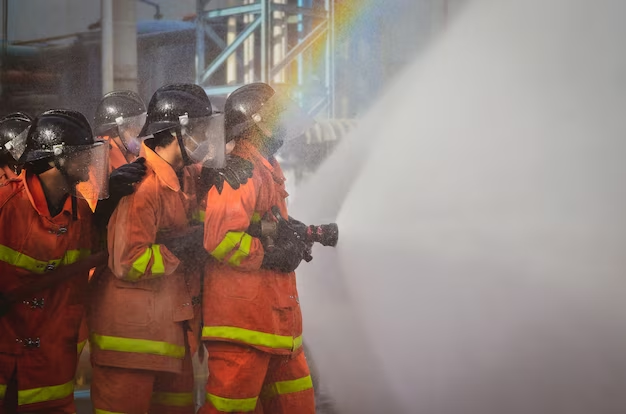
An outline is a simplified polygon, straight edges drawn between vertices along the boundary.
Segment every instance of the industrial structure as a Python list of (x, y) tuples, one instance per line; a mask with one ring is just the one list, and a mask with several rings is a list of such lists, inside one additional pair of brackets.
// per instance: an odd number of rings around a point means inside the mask
[(135, 89), (146, 101), (157, 88), (166, 83), (193, 82), (203, 86), (217, 109), (221, 109), (227, 94), (245, 83), (263, 81), (286, 93), (319, 121), (318, 127), (299, 140), (296, 146), (285, 150), (285, 159), (299, 169), (296, 177), (304, 177), (334, 146), (337, 140), (354, 126), (354, 119), (359, 117), (415, 53), (422, 51), (463, 0), (392, 0), (383, 2), (376, 0), (103, 0), (86, 2), (82, 0), (50, 0), (34, 4), (35, 0), (0, 0), (2, 19), (2, 55), (0, 69), (0, 115), (18, 109), (35, 114), (54, 106), (80, 110), (90, 117), (103, 93), (116, 89)]
[[(329, 118), (334, 117), (334, 0), (243, 0), (240, 5), (219, 9), (206, 9), (211, 0), (197, 0), (196, 25), (196, 83), (204, 87), (209, 95), (227, 94), (246, 83), (257, 81), (271, 83), (274, 87), (288, 89), (313, 116), (323, 114)], [(213, 42), (220, 49), (220, 53), (212, 59), (207, 59), (207, 51), (205, 47), (207, 41)], [(219, 36), (213, 28), (215, 23), (227, 24), (226, 39)]]

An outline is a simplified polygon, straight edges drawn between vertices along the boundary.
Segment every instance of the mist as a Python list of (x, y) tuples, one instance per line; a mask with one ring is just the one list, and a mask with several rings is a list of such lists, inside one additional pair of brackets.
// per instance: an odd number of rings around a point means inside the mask
[(626, 412), (626, 305), (623, 299), (625, 263), (626, 162), (626, 125), (623, 114), (626, 98), (625, 3), (620, 1), (522, 0), (475, 0), (450, 24), (446, 32), (406, 70), (307, 184), (300, 188), (290, 213), (296, 218), (311, 223), (337, 221), (341, 230), (338, 248), (315, 248), (313, 262), (298, 268), (298, 283), (304, 314), (304, 336), (323, 383), (342, 413), (390, 412), (440, 414), (617, 413)]

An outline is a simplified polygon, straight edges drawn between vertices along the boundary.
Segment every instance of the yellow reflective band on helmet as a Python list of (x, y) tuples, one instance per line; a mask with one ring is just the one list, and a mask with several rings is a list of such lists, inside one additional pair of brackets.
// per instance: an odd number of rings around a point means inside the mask
[(7, 385), (0, 384), (0, 399), (3, 399), (5, 395), (6, 391)]
[(260, 222), (262, 218), (261, 219), (261, 215), (257, 212), (255, 212), (251, 218), (251, 222), (254, 223)]
[(243, 232), (228, 232), (225, 237), (222, 241), (210, 254), (218, 260), (223, 260), (226, 255), (232, 251), (239, 244), (245, 233)]
[(244, 233), (239, 246), (238, 250), (232, 255), (228, 261), (232, 265), (237, 266), (241, 265), (241, 260), (249, 255), (252, 242), (252, 237), (248, 234)]
[(92, 334), (90, 337), (90, 342), (101, 350), (121, 352), (125, 352), (157, 355), (170, 357), (180, 359), (184, 358), (185, 354), (185, 347), (164, 342), (148, 340), (117, 337)]
[(160, 245), (156, 244), (149, 247), (147, 247), (143, 254), (134, 261), (126, 279), (132, 281), (138, 281), (146, 272), (151, 258), (154, 258), (151, 270), (152, 275), (161, 275), (165, 273), (163, 258), (160, 251)]
[(80, 356), (85, 346), (87, 341), (85, 340), (77, 344), (77, 354)]
[(11, 265), (27, 270), (31, 272), (41, 274), (47, 271), (49, 267), (55, 268), (61, 265), (66, 265), (74, 263), (83, 258), (89, 256), (90, 250), (83, 249), (77, 250), (67, 250), (62, 258), (45, 261), (38, 260), (27, 255), (14, 250), (9, 247), (0, 244), (0, 260)]
[(206, 395), (206, 402), (210, 402), (218, 411), (225, 412), (250, 412), (254, 411), (257, 403), (258, 397), (249, 398), (243, 399), (230, 399), (221, 397), (208, 393)]
[(193, 393), (174, 393), (158, 392), (154, 392), (150, 401), (154, 404), (175, 407), (186, 407), (194, 405), (193, 397)]
[(205, 338), (218, 338), (229, 339), (243, 342), (250, 345), (261, 346), (269, 348), (279, 349), (296, 350), (302, 345), (302, 336), (296, 337), (278, 335), (260, 332), (237, 327), (219, 326), (204, 326), (201, 334)]
[(99, 409), (95, 409), (95, 414), (124, 414), (126, 413), (119, 412), (115, 412), (104, 410)]
[(311, 375), (305, 377), (294, 380), (275, 382), (277, 383), (270, 384), (264, 387), (261, 397), (264, 399), (268, 399), (273, 397), (277, 395), (281, 395), (293, 393), (311, 389), (313, 388), (313, 385)]
[(74, 382), (73, 381), (60, 385), (37, 388), (25, 390), (18, 390), (18, 405), (23, 405), (32, 404), (66, 398), (72, 394), (74, 390)]

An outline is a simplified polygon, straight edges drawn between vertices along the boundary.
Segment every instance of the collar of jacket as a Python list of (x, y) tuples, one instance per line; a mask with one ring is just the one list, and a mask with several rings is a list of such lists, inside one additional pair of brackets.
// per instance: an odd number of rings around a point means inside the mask
[(110, 167), (109, 172), (120, 167), (121, 166), (127, 164), (128, 162), (124, 154), (126, 150), (121, 148), (120, 147), (113, 137), (107, 136), (101, 136), (100, 139), (108, 143), (109, 147), (109, 159)]
[(177, 192), (180, 191), (180, 182), (173, 167), (164, 160), (155, 152), (147, 146), (144, 141), (141, 147), (141, 151), (140, 156), (145, 156), (147, 166), (153, 170), (159, 179), (164, 185)]
[[(31, 203), (40, 216), (52, 218), (52, 217), (49, 211), (48, 205), (41, 182), (38, 176), (34, 174), (23, 171), (22, 172), (19, 177), (22, 181), (24, 185), (26, 193)], [(68, 196), (65, 201), (61, 213), (71, 215), (72, 211), (71, 196)], [(79, 218), (81, 218), (80, 209), (79, 210)]]
[(279, 165), (276, 159), (273, 156), (270, 161), (263, 156), (256, 147), (246, 140), (238, 141), (233, 153), (233, 154), (250, 161), (256, 165), (261, 164), (270, 171), (274, 179), (278, 182), (284, 182), (285, 178)]

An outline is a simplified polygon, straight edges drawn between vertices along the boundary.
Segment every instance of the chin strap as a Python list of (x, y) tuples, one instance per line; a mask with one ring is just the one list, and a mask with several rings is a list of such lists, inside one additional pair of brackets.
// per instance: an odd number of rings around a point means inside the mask
[(177, 142), (178, 142), (182, 157), (184, 164), (187, 166), (194, 164), (195, 163), (191, 160), (183, 143), (182, 132), (182, 130), (179, 126), (175, 131)]
[(70, 193), (72, 209), (72, 217), (73, 221), (78, 221), (78, 209), (77, 200), (75, 194), (77, 195), (76, 184), (69, 184), (71, 182), (69, 177), (66, 171), (60, 164), (57, 157), (56, 159), (55, 157), (54, 162), (55, 167), (60, 171), (62, 175), (70, 186), (71, 190)]

